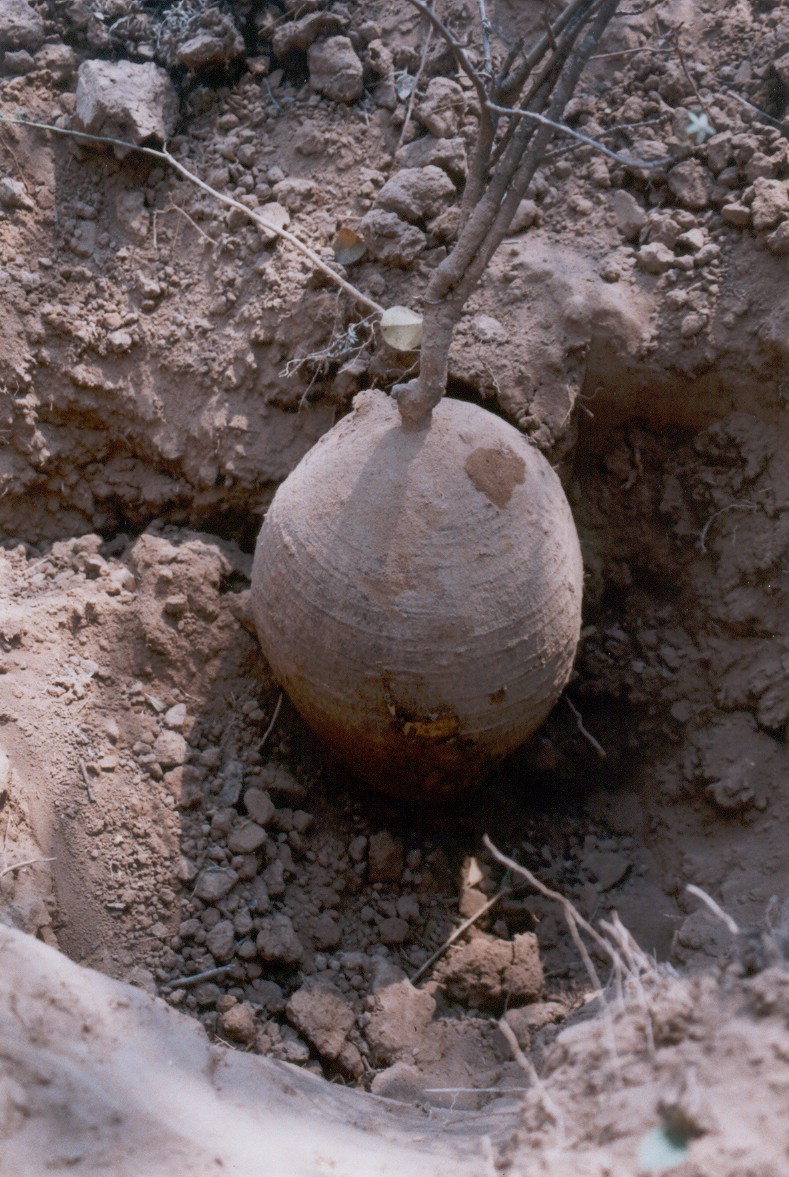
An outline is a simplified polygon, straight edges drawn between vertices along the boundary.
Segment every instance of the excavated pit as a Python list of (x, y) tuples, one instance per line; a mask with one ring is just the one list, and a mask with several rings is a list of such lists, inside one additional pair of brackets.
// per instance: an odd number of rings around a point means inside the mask
[[(20, 1174), (63, 1163), (85, 1172), (163, 1174), (181, 1154), (199, 1172), (253, 1173), (264, 1140), (250, 1095), (282, 1112), (275, 1171), (360, 1171), (365, 1147), (383, 1132), (369, 1171), (567, 1173), (634, 1173), (647, 1134), (679, 1127), (695, 1175), (780, 1174), (786, 1054), (787, 838), (789, 475), (787, 469), (784, 136), (727, 95), (745, 36), (761, 54), (746, 96), (764, 109), (786, 36), (769, 6), (714, 17), (686, 9), (723, 131), (708, 144), (689, 145), (680, 132), (693, 98), (680, 65), (662, 53), (649, 66), (630, 49), (652, 42), (645, 15), (616, 26), (608, 50), (629, 49), (617, 75), (591, 76), (574, 119), (617, 122), (625, 100), (635, 121), (667, 115), (660, 131), (685, 170), (648, 176), (582, 152), (550, 158), (529, 195), (531, 226), (502, 245), (460, 325), (450, 361), (450, 395), (483, 404), (527, 432), (559, 472), (578, 527), (584, 559), (584, 627), (573, 680), (542, 729), (476, 790), (446, 806), (423, 810), (373, 795), (334, 764), (280, 693), (255, 641), (247, 591), (255, 536), (277, 486), (366, 386), (391, 387), (411, 363), (367, 336), (353, 311), (288, 253), (164, 170), (2, 126), (0, 162), (24, 188), (3, 187), (0, 285), (0, 786), (2, 919), (66, 957), (4, 929), (9, 1018), (0, 1020), (8, 1093), (0, 1134)], [(223, 89), (194, 86), (174, 147), (220, 190), (282, 203), (299, 233), (327, 248), (338, 226), (364, 215), (391, 174), (405, 104), (345, 104), (308, 92), (284, 61), (279, 79), (225, 65)], [(71, 114), (78, 61), (104, 52), (45, 4), (47, 51), (63, 39), (71, 52), (0, 79), (14, 106), (46, 121)], [(484, 835), (599, 928), (617, 915), (653, 963), (631, 955), (621, 1005), (609, 953), (590, 942), (591, 963), (614, 997), (601, 1004), (557, 902), (508, 874), (485, 848)], [(423, 254), (404, 268), (369, 256), (348, 272), (373, 298), (415, 306), (445, 239), (426, 225)], [(422, 41), (397, 2), (367, 5), (400, 71), (416, 70)], [(358, 13), (349, 27), (366, 64), (380, 52)], [(504, 892), (432, 966), (427, 960), (504, 887)], [(737, 934), (687, 886), (701, 888), (737, 923)], [(177, 1057), (178, 1099), (159, 1085)], [(427, 73), (446, 77), (452, 65), (437, 53)], [(58, 1132), (62, 1106), (74, 1109), (68, 1133)], [(677, 24), (676, 4), (662, 4), (661, 19)], [(235, 1136), (220, 1127), (232, 1102)], [(471, 143), (470, 113), (455, 128)], [(106, 1099), (92, 1111), (99, 1077)]]

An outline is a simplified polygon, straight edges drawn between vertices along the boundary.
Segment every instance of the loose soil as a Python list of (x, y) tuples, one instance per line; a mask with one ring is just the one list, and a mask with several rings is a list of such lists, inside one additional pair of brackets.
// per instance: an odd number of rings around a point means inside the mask
[[(785, 1172), (787, 1067), (789, 608), (789, 467), (786, 462), (789, 336), (789, 19), (780, 3), (658, 1), (616, 19), (568, 111), (568, 123), (617, 155), (558, 137), (465, 315), (453, 345), (449, 393), (500, 413), (527, 434), (560, 472), (578, 526), (585, 561), (585, 626), (572, 684), (536, 737), (475, 790), (430, 811), (377, 796), (331, 762), (274, 683), (255, 638), (248, 601), (253, 541), (276, 487), (363, 388), (390, 389), (415, 359), (388, 347), (347, 296), (234, 210), (139, 153), (115, 154), (30, 128), (0, 124), (0, 906), (3, 920), (86, 967), (142, 990), (152, 1019), (170, 1006), (200, 1021), (212, 1052), (264, 1055), (430, 1115), (501, 1113), (508, 1131), (490, 1134), (490, 1171), (597, 1174), (660, 1171), (643, 1141), (650, 1132), (672, 1136), (680, 1177)], [(81, 62), (129, 61), (168, 69), (179, 101), (172, 153), (215, 188), (251, 207), (277, 206), (290, 228), (333, 264), (337, 230), (358, 230), (368, 250), (346, 273), (374, 301), (416, 307), (431, 270), (452, 246), (454, 201), (476, 126), (471, 89), (407, 2), (160, 7), (124, 0), (95, 9), (43, 0), (26, 11), (0, 0), (9, 45), (0, 64), (1, 113), (70, 127)], [(2, 1055), (9, 1104), (0, 1128), (23, 1174), (68, 1162), (76, 1172), (168, 1172), (165, 1133), (144, 1163), (82, 1143), (68, 1161), (64, 1139), (31, 1131), (54, 1113), (30, 1094), (38, 1080)], [(616, 913), (644, 953), (621, 1002), (597, 998), (558, 904), (504, 871), (483, 845), (484, 834), (598, 927)], [(542, 4), (491, 4), (497, 48), (535, 33)], [(321, 83), (319, 53), (345, 37), (343, 83)], [(427, 960), (504, 886), (506, 892), (433, 965)], [(461, 32), (477, 5), (450, 0), (441, 9)], [(703, 889), (738, 925), (736, 934), (687, 885)], [(214, 1173), (213, 1141), (187, 1171)], [(591, 962), (608, 983), (611, 959), (591, 944)], [(228, 1146), (226, 1172), (255, 1172)], [(359, 63), (360, 97), (342, 91)], [(112, 991), (84, 981), (98, 1004)]]

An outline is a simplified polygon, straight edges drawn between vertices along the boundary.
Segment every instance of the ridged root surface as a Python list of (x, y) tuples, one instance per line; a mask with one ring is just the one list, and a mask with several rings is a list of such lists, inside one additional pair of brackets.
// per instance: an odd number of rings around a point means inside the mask
[(428, 429), (404, 431), (396, 405), (381, 392), (365, 392), (356, 397), (352, 413), (324, 436), (278, 489), (258, 539), (252, 575), (252, 608), (262, 647), (276, 677), (306, 721), (355, 773), (386, 792), (429, 802), (473, 782), (489, 763), (519, 746), (543, 721), (568, 681), (579, 637), (582, 589), (582, 563), (575, 525), (559, 480), (545, 458), (513, 427), (476, 405), (445, 399), (436, 407)]

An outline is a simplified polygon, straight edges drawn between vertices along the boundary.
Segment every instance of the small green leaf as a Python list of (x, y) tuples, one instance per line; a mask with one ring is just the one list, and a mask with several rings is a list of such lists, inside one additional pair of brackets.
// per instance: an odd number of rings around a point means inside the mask
[(382, 336), (387, 344), (397, 350), (404, 351), (416, 351), (421, 346), (423, 329), (422, 318), (408, 308), (400, 306), (387, 308), (383, 313), (380, 322)]

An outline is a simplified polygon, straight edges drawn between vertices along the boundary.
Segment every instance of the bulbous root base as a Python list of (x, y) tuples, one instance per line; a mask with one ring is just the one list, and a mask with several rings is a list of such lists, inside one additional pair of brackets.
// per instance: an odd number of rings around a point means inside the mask
[(521, 745), (546, 717), (570, 676), (580, 630), (582, 570), (578, 540), (567, 501), (551, 465), (514, 428), (477, 406), (444, 399), (434, 408), (427, 427), (404, 428), (398, 405), (382, 393), (367, 392), (356, 398), (353, 412), (321, 439), (278, 490), (258, 539), (252, 576), (252, 608), (261, 644), (274, 673), (304, 718), (353, 772), (381, 791), (420, 801), (435, 801), (476, 782), (489, 764)]

